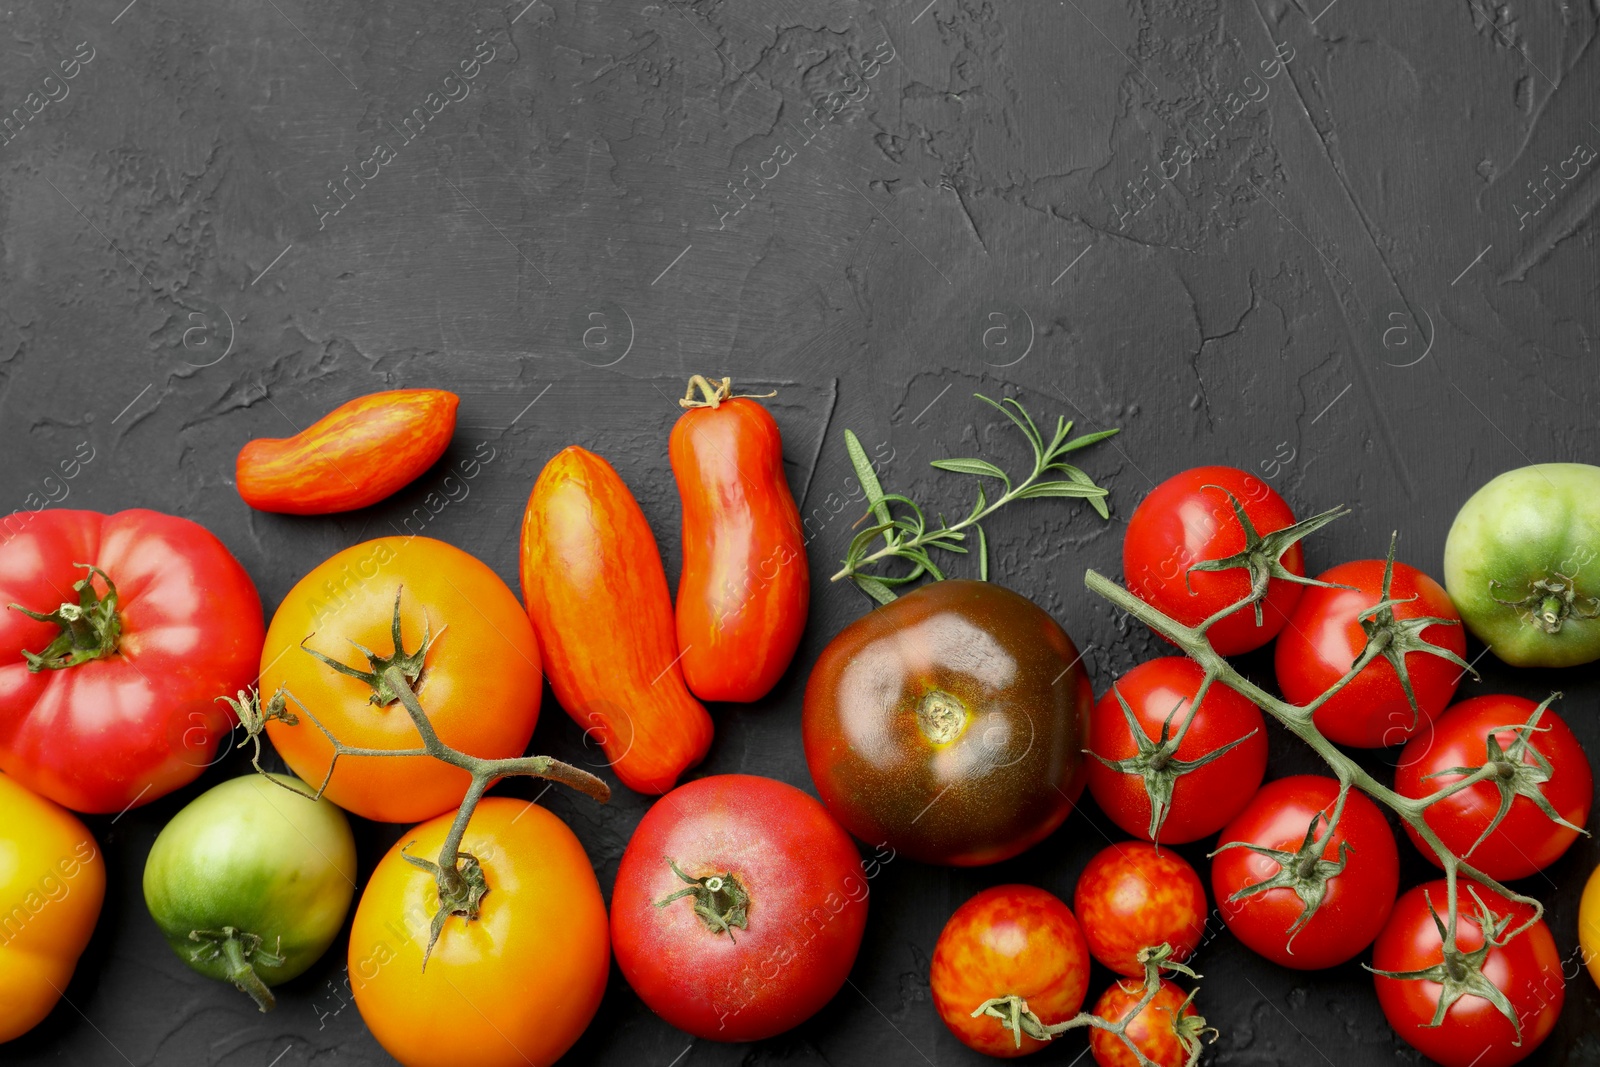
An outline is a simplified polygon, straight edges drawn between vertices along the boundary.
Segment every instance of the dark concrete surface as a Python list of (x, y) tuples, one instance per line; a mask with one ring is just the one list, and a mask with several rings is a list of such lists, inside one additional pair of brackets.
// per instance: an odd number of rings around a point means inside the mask
[[(1151, 484), (1194, 462), (1226, 462), (1266, 476), (1303, 513), (1344, 502), (1355, 513), (1310, 541), (1310, 567), (1379, 554), (1398, 528), (1401, 557), (1439, 576), (1443, 538), (1457, 506), (1490, 475), (1531, 461), (1596, 459), (1596, 202), (1600, 197), (1600, 15), (1595, 1), (1109, 0), (608, 3), (549, 0), (481, 5), (78, 0), (8, 4), (0, 17), (0, 405), (0, 507), (157, 508), (193, 517), (218, 532), (254, 575), (269, 611), (311, 563), (358, 540), (404, 528), (465, 546), (515, 585), (518, 516), (541, 464), (572, 441), (607, 455), (637, 492), (676, 575), (678, 506), (663, 451), (684, 378), (699, 371), (775, 389), (794, 484), (810, 519), (814, 613), (795, 668), (768, 701), (715, 711), (719, 735), (700, 773), (751, 771), (810, 787), (797, 725), (806, 667), (867, 599), (825, 579), (855, 520), (842, 428), (885, 456), (888, 484), (959, 511), (971, 483), (928, 468), (930, 458), (971, 454), (1021, 464), (1021, 441), (969, 394), (1019, 395), (1037, 415), (1125, 429), (1083, 461), (1111, 490), (1112, 522), (1060, 500), (1020, 505), (990, 526), (995, 578), (1041, 602), (1088, 649), (1097, 690), (1158, 646), (1083, 591), (1085, 567), (1116, 574), (1125, 519)], [(389, 1062), (347, 1001), (341, 944), (266, 1015), (184, 968), (148, 921), (137, 884), (152, 837), (185, 800), (244, 766), (229, 756), (192, 788), (120, 817), (93, 819), (114, 880), (100, 926), (64, 1002), (39, 1030), (0, 1050), (5, 1064), (375, 1064)], [(927, 992), (929, 954), (945, 918), (974, 890), (1004, 881), (1031, 881), (1065, 895), (1110, 823), (1091, 804), (1024, 857), (990, 869), (955, 871), (891, 862), (874, 883), (870, 930), (850, 985), (812, 1022), (754, 1048), (694, 1042), (652, 1017), (615, 973), (600, 1015), (567, 1062), (624, 1065), (977, 1063), (939, 1024)], [(294, 519), (250, 513), (232, 489), (233, 456), (249, 437), (291, 433), (350, 396), (397, 386), (446, 386), (462, 394), (461, 428), (442, 465), (390, 501), (347, 517)], [(1221, 935), (1202, 950), (1203, 1010), (1222, 1033), (1207, 1062), (1238, 1065), (1419, 1063), (1389, 1029), (1357, 964), (1309, 976), (1277, 969)], [(545, 799), (583, 838), (605, 889), (646, 801), (624, 790), (604, 809), (558, 789)], [(1568, 693), (1559, 709), (1597, 752), (1597, 671), (1513, 672), (1489, 657), (1477, 692)], [(1524, 888), (1543, 897), (1562, 953), (1575, 962), (1577, 894), (1600, 849), (1588, 840)], [(1578, 975), (1557, 1031), (1531, 1064), (1600, 1063), (1600, 995)], [(596, 758), (547, 694), (534, 748), (572, 759)], [(1315, 756), (1275, 730), (1271, 775), (1317, 769)], [(364, 871), (399, 831), (359, 825)], [(493, 452), (473, 481), (443, 483), (457, 459)], [(1074, 1036), (1034, 1062), (1088, 1062)], [(1406, 885), (1432, 871), (1402, 842)], [(58, 465), (87, 449), (93, 458), (65, 481)]]

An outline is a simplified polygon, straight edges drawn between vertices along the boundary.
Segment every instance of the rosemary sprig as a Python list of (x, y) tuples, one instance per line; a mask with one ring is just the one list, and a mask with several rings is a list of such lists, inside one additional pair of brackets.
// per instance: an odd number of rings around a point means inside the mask
[[(1104, 519), (1109, 519), (1105, 488), (1099, 487), (1087, 473), (1063, 460), (1064, 456), (1117, 434), (1118, 428), (1070, 437), (1074, 423), (1058, 417), (1053, 435), (1047, 442), (1024, 407), (1013, 397), (996, 401), (977, 393), (975, 397), (1002, 413), (1021, 430), (1034, 450), (1033, 469), (1017, 483), (1000, 467), (978, 458), (941, 459), (930, 464), (937, 469), (999, 480), (1002, 491), (991, 500), (980, 482), (975, 503), (966, 517), (951, 525), (940, 514), (938, 526), (931, 528), (921, 507), (903, 495), (885, 493), (855, 433), (845, 430), (846, 449), (867, 498), (871, 523), (853, 536), (842, 566), (831, 580), (849, 578), (882, 604), (896, 599), (895, 587), (914, 582), (927, 574), (940, 581), (945, 577), (929, 550), (966, 554), (968, 532), (974, 533), (980, 578), (988, 580), (987, 540), (981, 522), (1001, 508), (1015, 501), (1051, 497), (1082, 498)], [(911, 571), (900, 575), (867, 572), (868, 568), (891, 558), (911, 563)], [(1041, 480), (1050, 474), (1062, 475), (1058, 480)], [(873, 548), (875, 540), (882, 537), (883, 545)]]

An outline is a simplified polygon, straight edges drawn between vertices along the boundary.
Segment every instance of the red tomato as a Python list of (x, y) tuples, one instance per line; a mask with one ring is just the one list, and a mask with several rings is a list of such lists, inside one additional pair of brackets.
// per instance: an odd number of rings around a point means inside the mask
[[(1233, 493), (1259, 536), (1292, 526), (1296, 520), (1287, 502), (1260, 479), (1232, 467), (1210, 466), (1186, 470), (1161, 483), (1144, 498), (1129, 519), (1123, 554), (1125, 579), (1131, 591), (1182, 624), (1193, 626), (1251, 593), (1251, 579), (1244, 566), (1222, 571), (1189, 571), (1196, 563), (1229, 558), (1246, 550), (1247, 536), (1223, 490)], [(1282, 629), (1301, 596), (1302, 585), (1274, 577), (1261, 604), (1262, 618), (1258, 626), (1254, 607), (1247, 605), (1219, 620), (1207, 633), (1213, 647), (1221, 655), (1235, 655), (1263, 646)], [(1297, 542), (1284, 551), (1281, 562), (1290, 573), (1304, 575), (1303, 551)]]
[[(1243, 808), (1259, 787), (1266, 768), (1268, 748), (1262, 714), (1249, 700), (1221, 683), (1210, 687), (1177, 746), (1169, 745), (1177, 737), (1205, 672), (1186, 656), (1161, 657), (1138, 665), (1115, 682), (1115, 691), (1101, 696), (1090, 715), (1089, 752), (1101, 758), (1088, 761), (1088, 786), (1094, 799), (1119, 827), (1136, 837), (1168, 843), (1191, 842), (1218, 831)], [(1152, 809), (1147, 780), (1160, 792), (1182, 763), (1200, 760), (1230, 744), (1234, 746), (1208, 763), (1177, 775), (1170, 785), (1170, 808), (1165, 812), (1159, 833), (1153, 839), (1149, 831)], [(1143, 746), (1130, 728), (1116, 694), (1128, 703), (1143, 732)], [(1137, 761), (1125, 771), (1106, 766), (1102, 761)]]
[[(1303, 706), (1322, 694), (1349, 671), (1369, 640), (1359, 616), (1383, 600), (1384, 560), (1362, 560), (1340, 564), (1319, 576), (1320, 581), (1353, 588), (1307, 588), (1275, 647), (1276, 677), (1285, 699)], [(1401, 652), (1418, 706), (1414, 714), (1392, 662), (1381, 654), (1315, 712), (1313, 721), (1323, 734), (1336, 743), (1359, 747), (1383, 747), (1401, 743), (1437, 717), (1448, 704), (1465, 669), (1441, 655), (1412, 650)], [(1418, 569), (1395, 562), (1387, 599), (1399, 601), (1387, 615), (1368, 620), (1396, 648), (1419, 639), (1461, 658), (1465, 653), (1465, 634), (1453, 603), (1443, 587)], [(1426, 626), (1408, 636), (1405, 622), (1432, 617), (1449, 621)]]
[[(1376, 992), (1386, 1018), (1399, 1036), (1444, 1067), (1506, 1067), (1528, 1057), (1553, 1031), (1564, 1001), (1565, 981), (1557, 946), (1543, 919), (1508, 941), (1488, 947), (1480, 974), (1506, 995), (1520, 1026), (1520, 1045), (1516, 1027), (1489, 999), (1469, 993), (1450, 1005), (1439, 1027), (1431, 1027), (1444, 988), (1440, 981), (1399, 979), (1376, 974)], [(1401, 897), (1374, 947), (1373, 969), (1394, 972), (1424, 971), (1441, 964), (1444, 958), (1443, 941), (1428, 904), (1448, 923), (1446, 882), (1442, 879), (1413, 888)], [(1531, 908), (1462, 878), (1458, 883), (1457, 959), (1466, 969), (1479, 970), (1478, 964), (1460, 958), (1484, 948), (1484, 919), (1471, 893), (1475, 892), (1494, 917), (1489, 925), (1502, 927), (1490, 941), (1501, 941), (1532, 915)]]
[(611, 910), (612, 940), (620, 970), (645, 1004), (671, 1024), (699, 1038), (739, 1042), (760, 1040), (797, 1026), (825, 1005), (844, 984), (859, 948), (867, 915), (868, 882), (853, 841), (818, 801), (796, 788), (768, 778), (733, 774), (697, 779), (670, 792), (650, 809), (631, 838), (618, 869)]
[(1077, 882), (1073, 903), (1093, 958), (1123, 976), (1142, 978), (1145, 966), (1137, 957), (1141, 949), (1167, 943), (1172, 949), (1171, 959), (1180, 962), (1191, 956), (1200, 944), (1206, 917), (1206, 900), (1203, 886), (1192, 865), (1170, 850), (1162, 851), (1145, 842), (1128, 842), (1111, 845), (1092, 858)]
[(1019, 1038), (999, 1020), (986, 1014), (973, 1017), (972, 1012), (993, 999), (1016, 996), (1045, 1026), (1060, 1023), (1078, 1014), (1087, 993), (1090, 960), (1083, 933), (1071, 910), (1052, 894), (1030, 885), (1004, 885), (984, 890), (967, 901), (948, 920), (936, 944), (929, 976), (935, 1007), (948, 1028), (968, 1047), (992, 1056), (1017, 1057), (1040, 1049), (1047, 1043), (1022, 1032)]
[[(213, 760), (218, 741), (233, 725), (232, 713), (217, 698), (233, 695), (255, 679), (264, 633), (261, 603), (248, 574), (215, 536), (189, 520), (142, 509), (107, 515), (88, 511), (48, 510), (17, 517), (22, 526), (0, 545), (0, 603), (14, 606), (0, 612), (0, 768), (30, 789), (76, 811), (112, 814), (156, 799), (194, 780)], [(42, 622), (17, 607), (53, 617)]]
[[(1294, 874), (1297, 855), (1311, 861), (1315, 850), (1303, 848), (1314, 817), (1318, 837), (1326, 831), (1326, 820), (1333, 815), (1339, 790), (1337, 779), (1303, 774), (1268, 782), (1222, 833), (1212, 867), (1212, 888), (1225, 924), (1238, 939), (1257, 953), (1286, 967), (1309, 971), (1334, 966), (1359, 954), (1383, 928), (1398, 890), (1398, 851), (1391, 831), (1376, 803), (1352, 788), (1337, 827), (1307, 877), (1325, 885), (1325, 895), (1317, 912), (1296, 931), (1305, 908), (1292, 885), (1282, 884), (1251, 892), (1252, 887)], [(1243, 847), (1225, 847), (1237, 842), (1275, 851), (1276, 858)], [(1342, 854), (1343, 870), (1335, 872)]]
[[(1163, 979), (1156, 995), (1133, 1019), (1124, 1032), (1146, 1058), (1158, 1067), (1185, 1067), (1189, 1062), (1189, 1047), (1199, 1042), (1199, 1031), (1204, 1028), (1204, 1019), (1199, 1016), (1183, 991), (1171, 981)], [(1093, 1008), (1093, 1014), (1115, 1023), (1132, 1013), (1144, 995), (1143, 981), (1118, 980), (1103, 993)], [(1101, 1067), (1143, 1067), (1122, 1038), (1108, 1031), (1095, 1028), (1090, 1030), (1089, 1042), (1094, 1060)]]
[(702, 700), (750, 702), (765, 696), (788, 668), (806, 623), (810, 591), (804, 532), (784, 468), (781, 437), (774, 417), (755, 399), (728, 396), (729, 382), (725, 378), (715, 389), (706, 382), (705, 401), (683, 400), (687, 410), (670, 433), (669, 455), (682, 502), (683, 566), (676, 599), (676, 624), (683, 674), (690, 689)]
[[(1587, 825), (1593, 794), (1593, 775), (1584, 750), (1568, 725), (1550, 709), (1543, 710), (1535, 731), (1517, 731), (1510, 728), (1526, 724), (1538, 706), (1528, 699), (1507, 695), (1489, 695), (1465, 700), (1440, 717), (1429, 734), (1418, 736), (1403, 750), (1395, 781), (1396, 792), (1414, 799), (1426, 797), (1465, 776), (1443, 772), (1459, 768), (1477, 769), (1488, 761), (1490, 733), (1503, 757), (1498, 761), (1514, 776), (1503, 780), (1503, 788), (1514, 798), (1503, 822), (1474, 848), (1501, 805), (1502, 785), (1492, 781), (1479, 782), (1429, 806), (1423, 818), (1445, 845), (1485, 875), (1498, 881), (1518, 880), (1550, 865), (1572, 844), (1580, 831), (1554, 822), (1531, 798), (1515, 793), (1519, 783), (1542, 794), (1553, 810), (1576, 827)], [(1408, 824), (1405, 830), (1424, 855), (1439, 866), (1438, 858)]]

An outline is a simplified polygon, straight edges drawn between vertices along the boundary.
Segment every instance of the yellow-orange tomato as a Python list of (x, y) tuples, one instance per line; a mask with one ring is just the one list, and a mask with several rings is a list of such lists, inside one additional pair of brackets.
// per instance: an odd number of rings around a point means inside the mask
[(437, 861), (453, 816), (441, 816), (413, 829), (378, 863), (358, 906), (350, 937), (349, 974), (357, 1009), (380, 1044), (406, 1067), (548, 1067), (580, 1036), (600, 1004), (609, 971), (608, 916), (590, 862), (578, 840), (560, 819), (539, 806), (510, 798), (492, 797), (480, 802), (469, 823), (459, 850), (477, 857), (487, 885), (477, 918), (448, 917), (424, 969), (423, 960), (438, 899), (434, 876), (407, 861), (406, 855)]
[[(301, 644), (356, 670), (371, 671), (368, 658), (356, 644), (384, 658), (396, 652), (392, 628), (398, 594), (403, 652), (417, 653), (427, 632), (432, 640), (413, 688), (442, 742), (481, 758), (508, 758), (523, 755), (538, 717), (542, 664), (532, 628), (517, 598), (487, 565), (453, 546), (425, 537), (386, 537), (347, 548), (311, 571), (285, 597), (270, 625), (262, 655), (261, 692), (267, 697), (282, 685), (345, 746), (405, 751), (423, 744), (407, 711), (396, 701), (385, 703), (369, 682), (343, 674), (297, 646)], [(354, 814), (378, 821), (414, 823), (459, 805), (471, 780), (466, 772), (429, 757), (341, 756), (325, 795)], [(324, 734), (290, 701), (297, 723), (269, 722), (268, 736), (293, 773), (316, 788), (325, 778), (334, 750)]]
[(1600, 986), (1600, 867), (1597, 867), (1588, 880), (1582, 894), (1578, 913), (1579, 939), (1583, 960), (1593, 980)]
[(105, 867), (94, 838), (81, 821), (56, 804), (35, 795), (8, 777), (0, 774), (0, 1044), (17, 1037), (44, 1020), (64, 992), (98, 919), (105, 890)]

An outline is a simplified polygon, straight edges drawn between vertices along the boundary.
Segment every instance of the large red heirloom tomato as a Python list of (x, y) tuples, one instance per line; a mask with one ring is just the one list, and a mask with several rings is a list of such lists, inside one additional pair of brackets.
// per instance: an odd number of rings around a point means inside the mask
[(645, 1004), (673, 1025), (701, 1039), (744, 1042), (767, 1038), (798, 1025), (826, 1004), (844, 984), (859, 948), (867, 915), (868, 882), (854, 843), (817, 801), (795, 787), (764, 777), (733, 774), (698, 779), (675, 789), (655, 804), (640, 823), (619, 864), (611, 911), (612, 940), (620, 970)]
[(264, 635), (260, 598), (245, 570), (213, 534), (189, 520), (145, 509), (107, 515), (88, 511), (36, 511), (0, 545), (0, 606), (0, 661), (0, 769), (41, 795), (80, 812), (111, 813), (152, 801), (192, 781), (213, 761), (218, 741), (233, 725), (232, 713), (218, 698), (233, 695), (254, 681)]
[(806, 688), (802, 726), (806, 757), (817, 789), (835, 817), (865, 843), (887, 846), (918, 861), (970, 866), (1004, 861), (1043, 839), (1064, 821), (1084, 786), (1083, 754), (1093, 691), (1076, 646), (1050, 615), (1021, 595), (984, 581), (946, 580), (925, 585), (862, 617), (844, 629), (819, 656)]

